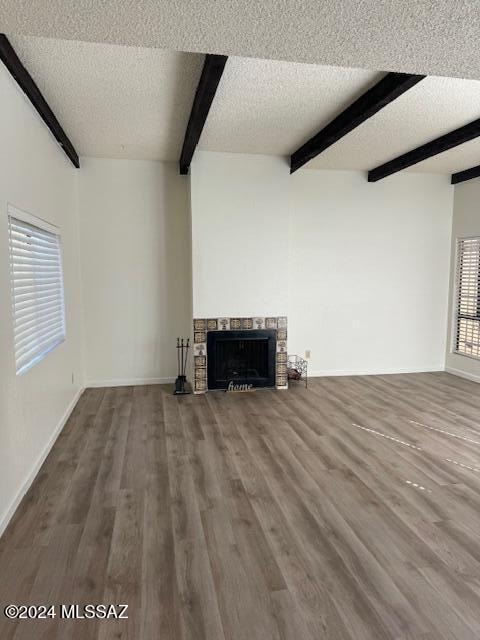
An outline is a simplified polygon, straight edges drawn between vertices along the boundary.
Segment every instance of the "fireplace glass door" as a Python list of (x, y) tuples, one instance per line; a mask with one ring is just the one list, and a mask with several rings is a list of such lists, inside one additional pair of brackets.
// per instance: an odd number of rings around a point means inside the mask
[(246, 331), (214, 331), (207, 333), (208, 389), (227, 389), (230, 383), (234, 385), (252, 385), (252, 387), (275, 387), (275, 364), (276, 330), (248, 330)]

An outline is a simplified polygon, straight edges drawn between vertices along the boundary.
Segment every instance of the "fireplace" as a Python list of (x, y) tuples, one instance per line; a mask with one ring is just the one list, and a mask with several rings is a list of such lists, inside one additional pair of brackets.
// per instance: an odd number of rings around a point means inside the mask
[(253, 387), (274, 387), (278, 389), (288, 388), (287, 369), (287, 317), (283, 317), (202, 318), (194, 320), (194, 393), (204, 393), (210, 389), (227, 389), (231, 382), (236, 388), (251, 385)]
[(223, 389), (243, 387), (275, 387), (276, 341), (276, 330), (246, 330), (244, 331), (212, 331), (208, 333), (207, 343), (208, 363), (207, 369), (208, 389)]

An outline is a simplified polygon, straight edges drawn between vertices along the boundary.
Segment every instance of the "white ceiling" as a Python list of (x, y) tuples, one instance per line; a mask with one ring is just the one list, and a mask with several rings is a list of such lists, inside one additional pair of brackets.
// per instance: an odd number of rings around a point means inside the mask
[[(8, 35), (12, 44), (44, 94), (80, 155), (87, 156), (178, 161), (189, 114), (203, 62), (203, 55), (153, 49)], [(384, 72), (248, 58), (229, 57), (199, 145), (199, 149), (219, 151), (270, 154), (288, 156), (356, 98), (381, 78)], [(480, 81), (453, 79), (429, 76), (309, 163), (307, 168), (353, 169), (368, 170), (436, 137), (480, 117)], [(480, 163), (480, 139), (466, 144), (414, 166), (410, 170), (451, 173)]]
[[(200, 149), (208, 150), (289, 155), (360, 95), (381, 78), (383, 74), (364, 70), (238, 58), (229, 58), (199, 144)], [(432, 76), (426, 78), (306, 165), (309, 168), (368, 170), (445, 133), (480, 117), (480, 81), (453, 79)], [(480, 139), (412, 167), (413, 170), (447, 173), (463, 169), (480, 163)]]
[(478, 0), (244, 0), (240, 1), (226, 0), (104, 0), (97, 2), (90, 0), (3, 0), (0, 4), (0, 23), (4, 32), (105, 43), (152, 47), (172, 50), (217, 53), (249, 57), (441, 75), (455, 77), (480, 77), (480, 14)]
[(270, 61), (230, 57), (227, 63), (199, 143), (199, 149), (214, 151), (231, 151), (247, 153), (262, 153), (286, 156), (307, 140), (323, 126), (380, 79), (385, 74), (371, 71), (286, 62)]
[(204, 59), (203, 55), (172, 52), (153, 49), (14, 36), (9, 36), (9, 40), (23, 63), (31, 74), (80, 155), (84, 156), (141, 159), (178, 160), (193, 99)]
[[(480, 117), (480, 80), (463, 80), (429, 76), (401, 96), (316, 158), (309, 164), (309, 168), (371, 169)], [(434, 173), (451, 173), (480, 164), (480, 138), (412, 166), (409, 171), (426, 171)]]

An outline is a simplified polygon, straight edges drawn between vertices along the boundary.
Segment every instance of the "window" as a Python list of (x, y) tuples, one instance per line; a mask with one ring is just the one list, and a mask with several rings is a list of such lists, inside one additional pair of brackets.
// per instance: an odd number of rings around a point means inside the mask
[(455, 345), (455, 352), (480, 359), (480, 238), (467, 238), (458, 240), (457, 261), (457, 299)]
[(46, 354), (60, 344), (65, 338), (64, 301), (63, 278), (59, 229), (28, 214), (9, 207), (9, 240), (12, 305), (14, 328), (14, 345), (17, 375), (21, 374), (45, 357)]

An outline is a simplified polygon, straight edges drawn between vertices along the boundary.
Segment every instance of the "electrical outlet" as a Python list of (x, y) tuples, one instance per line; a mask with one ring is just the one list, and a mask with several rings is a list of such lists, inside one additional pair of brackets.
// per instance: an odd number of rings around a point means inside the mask
[(311, 351), (310, 350), (306, 350), (305, 353), (305, 357), (306, 359), (310, 359), (311, 355)]

